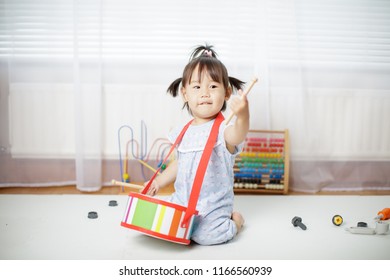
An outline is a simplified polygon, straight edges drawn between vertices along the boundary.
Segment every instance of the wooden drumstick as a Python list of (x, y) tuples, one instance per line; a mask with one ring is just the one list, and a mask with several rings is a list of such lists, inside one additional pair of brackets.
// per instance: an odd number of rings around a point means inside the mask
[(145, 166), (147, 168), (154, 172), (157, 172), (157, 170), (152, 167), (148, 164), (142, 160), (138, 159), (138, 162)]
[(113, 180), (110, 182), (114, 185), (116, 185), (128, 187), (139, 189), (143, 189), (144, 187), (145, 186), (135, 184), (127, 183), (114, 180)]
[[(247, 96), (254, 85), (258, 80), (258, 78), (254, 78), (249, 86), (246, 90), (243, 95), (246, 96)], [(226, 125), (230, 122), (234, 115), (233, 111), (230, 116), (226, 119)]]

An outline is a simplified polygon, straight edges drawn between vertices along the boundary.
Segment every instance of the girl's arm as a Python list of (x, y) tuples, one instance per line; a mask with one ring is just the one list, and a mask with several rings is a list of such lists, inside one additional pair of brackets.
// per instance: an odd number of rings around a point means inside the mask
[(249, 128), (249, 118), (250, 118), (248, 101), (246, 95), (245, 96), (241, 90), (238, 91), (240, 98), (233, 98), (230, 104), (230, 108), (232, 112), (237, 116), (236, 120), (234, 124), (226, 128), (224, 134), (225, 139), (228, 150), (233, 154), (236, 146), (244, 141), (248, 132)]
[[(156, 195), (159, 190), (160, 189), (165, 187), (175, 181), (177, 174), (178, 167), (177, 165), (177, 161), (176, 159), (171, 162), (163, 172), (157, 176), (156, 176), (149, 189), (147, 193), (149, 195)], [(145, 188), (149, 181), (148, 181), (144, 183), (144, 187), (145, 185)]]

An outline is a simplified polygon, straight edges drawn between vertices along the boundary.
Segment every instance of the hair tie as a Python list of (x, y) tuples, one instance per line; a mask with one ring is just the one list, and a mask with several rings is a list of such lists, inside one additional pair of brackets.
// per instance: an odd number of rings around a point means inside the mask
[(207, 56), (212, 57), (212, 52), (209, 50), (204, 50), (204, 54)]

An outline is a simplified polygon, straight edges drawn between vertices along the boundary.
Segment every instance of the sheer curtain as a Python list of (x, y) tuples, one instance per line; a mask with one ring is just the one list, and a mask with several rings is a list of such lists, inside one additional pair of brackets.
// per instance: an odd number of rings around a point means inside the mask
[[(289, 129), (291, 138), (291, 189), (310, 192), (326, 189), (334, 190), (375, 188), (390, 189), (390, 129), (388, 123), (390, 119), (390, 2), (377, 0), (347, 1), (270, 0), (254, 1), (167, 1), (81, 0), (77, 1), (53, 0), (0, 0), (0, 186), (20, 186), (75, 185), (82, 191), (94, 191), (114, 179), (120, 179), (118, 140), (138, 142), (158, 161), (153, 143), (164, 137), (171, 128), (189, 118), (182, 106), (180, 98), (175, 99), (165, 94), (167, 86), (180, 75), (194, 46), (207, 42), (213, 45), (232, 76), (249, 81), (256, 75), (260, 80), (249, 97), (252, 129)], [(150, 175), (135, 161), (131, 167), (131, 181), (142, 181)], [(132, 159), (142, 154), (139, 150), (131, 154)], [(118, 134), (122, 125), (131, 128)]]
[[(76, 184), (77, 188), (83, 191), (96, 191), (100, 189), (102, 185), (102, 163), (103, 143), (102, 139), (103, 133), (103, 96), (102, 55), (103, 9), (101, 1), (85, 1), (74, 1), (73, 10), (73, 80), (75, 131), (75, 166)], [(93, 59), (88, 59), (89, 54), (93, 56)]]
[(388, 124), (390, 117), (390, 83), (386, 77), (390, 75), (390, 1), (287, 1), (283, 3), (276, 1), (268, 4), (269, 11), (266, 15), (268, 19), (269, 67), (269, 91), (273, 102), (270, 106), (272, 111), (271, 127), (282, 126), (289, 128), (292, 135), (292, 162), (291, 169), (293, 189), (305, 191), (334, 190), (390, 189), (390, 182), (388, 172), (390, 168), (390, 128)]

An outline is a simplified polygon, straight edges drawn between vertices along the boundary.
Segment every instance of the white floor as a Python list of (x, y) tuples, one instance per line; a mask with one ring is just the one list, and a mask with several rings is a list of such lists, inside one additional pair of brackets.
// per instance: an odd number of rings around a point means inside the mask
[[(164, 259), (201, 260), (205, 259), (276, 260), (329, 260), (390, 259), (390, 233), (383, 235), (360, 235), (347, 232), (345, 228), (355, 226), (360, 222), (367, 222), (369, 227), (375, 227), (374, 217), (379, 210), (390, 206), (390, 196), (279, 196), (275, 195), (247, 196), (237, 195), (235, 208), (243, 214), (246, 220), (244, 230), (231, 242), (219, 246), (179, 245), (145, 236), (138, 232), (119, 226), (126, 206), (127, 196), (79, 195), (0, 195), (0, 259), (16, 260), (49, 259), (63, 260), (86, 259), (90, 260), (103, 259), (112, 260), (129, 259)], [(292, 225), (291, 221), (294, 216), (300, 216), (307, 227), (306, 232)], [(331, 220), (336, 213), (344, 217), (344, 223), (339, 227), (332, 224)], [(89, 211), (97, 211), (98, 219), (87, 219)], [(116, 200), (119, 205), (113, 208), (108, 205), (110, 200)]]

